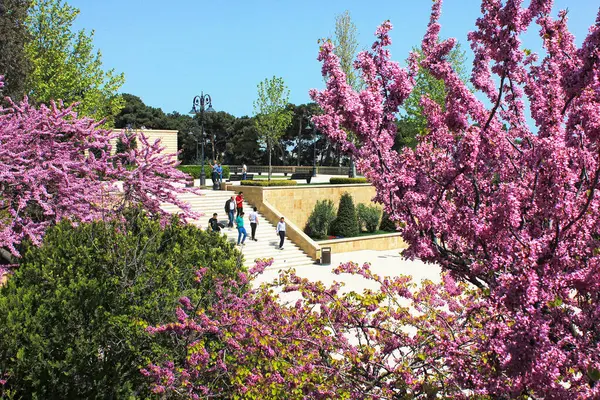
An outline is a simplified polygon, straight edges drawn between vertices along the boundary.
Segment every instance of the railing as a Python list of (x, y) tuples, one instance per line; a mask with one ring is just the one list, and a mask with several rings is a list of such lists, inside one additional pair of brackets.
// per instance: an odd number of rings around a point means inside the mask
[[(286, 174), (301, 173), (312, 173), (314, 167), (310, 166), (272, 166), (271, 169), (272, 173), (282, 173)], [(349, 171), (349, 167), (316, 166), (317, 174), (328, 175), (340, 175), (347, 176)], [(263, 174), (268, 174), (269, 166), (255, 165), (248, 165), (248, 173)], [(241, 173), (242, 165), (229, 165), (231, 173)]]

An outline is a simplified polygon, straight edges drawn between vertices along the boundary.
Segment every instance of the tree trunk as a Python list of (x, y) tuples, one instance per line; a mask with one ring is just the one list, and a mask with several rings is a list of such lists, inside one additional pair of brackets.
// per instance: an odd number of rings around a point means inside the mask
[(268, 162), (268, 166), (269, 164), (268, 171), (268, 181), (272, 180), (271, 179), (272, 168), (271, 167), (271, 140), (269, 137), (267, 140)]

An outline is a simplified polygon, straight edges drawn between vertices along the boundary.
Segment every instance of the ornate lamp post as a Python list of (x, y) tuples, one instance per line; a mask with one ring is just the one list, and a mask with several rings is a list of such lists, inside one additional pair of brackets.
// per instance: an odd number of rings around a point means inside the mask
[(306, 129), (311, 129), (312, 127), (313, 135), (313, 165), (312, 176), (315, 177), (317, 176), (316, 169), (316, 141), (317, 143), (316, 134), (317, 130), (314, 124), (310, 119), (307, 124)]
[(190, 114), (200, 115), (201, 125), (202, 142), (201, 153), (201, 164), (200, 185), (201, 187), (205, 186), (205, 181), (204, 160), (205, 156), (204, 147), (205, 136), (204, 125), (204, 112), (212, 112), (216, 111), (212, 107), (212, 101), (210, 95), (202, 93), (201, 91), (201, 95), (193, 97), (193, 105)]

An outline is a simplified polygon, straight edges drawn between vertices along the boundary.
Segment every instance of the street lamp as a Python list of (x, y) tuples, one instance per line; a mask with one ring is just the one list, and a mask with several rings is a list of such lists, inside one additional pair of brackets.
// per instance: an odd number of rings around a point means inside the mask
[(316, 169), (316, 141), (317, 143), (316, 134), (316, 127), (309, 118), (309, 120), (307, 124), (306, 129), (311, 129), (312, 127), (313, 135), (313, 167), (312, 176), (315, 177), (317, 176)]
[[(201, 91), (201, 95), (193, 97), (193, 106), (189, 114), (200, 115), (201, 123), (202, 144), (201, 161), (200, 184), (201, 187), (205, 186), (205, 182), (204, 159), (205, 155), (204, 150), (204, 140), (205, 136), (204, 125), (204, 112), (212, 112), (216, 111), (212, 107), (212, 101), (210, 95), (202, 93)], [(205, 105), (207, 107), (205, 110)]]

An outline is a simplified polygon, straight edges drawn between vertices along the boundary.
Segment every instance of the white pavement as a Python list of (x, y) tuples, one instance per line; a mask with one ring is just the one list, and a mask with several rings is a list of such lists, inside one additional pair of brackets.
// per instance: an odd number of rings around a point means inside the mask
[[(377, 289), (377, 285), (360, 276), (347, 274), (341, 275), (336, 275), (331, 271), (342, 263), (352, 261), (361, 265), (368, 261), (371, 265), (371, 270), (381, 276), (411, 275), (414, 283), (420, 283), (424, 278), (440, 283), (440, 267), (433, 264), (426, 264), (419, 260), (410, 261), (403, 258), (400, 254), (401, 249), (383, 251), (367, 250), (337, 254), (332, 254), (331, 265), (313, 265), (296, 268), (296, 274), (312, 281), (320, 281), (327, 285), (331, 284), (335, 281), (344, 283), (343, 292), (353, 291), (360, 292), (365, 288)], [(264, 282), (270, 282), (277, 279), (279, 273), (278, 269), (271, 269), (266, 271), (257, 278), (254, 285), (259, 285)]]

